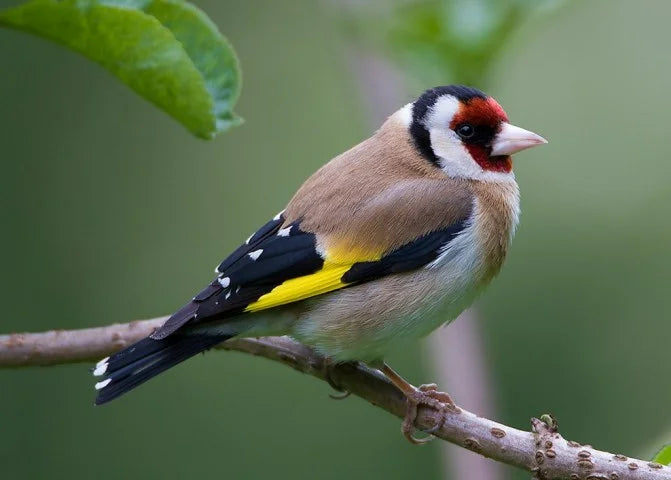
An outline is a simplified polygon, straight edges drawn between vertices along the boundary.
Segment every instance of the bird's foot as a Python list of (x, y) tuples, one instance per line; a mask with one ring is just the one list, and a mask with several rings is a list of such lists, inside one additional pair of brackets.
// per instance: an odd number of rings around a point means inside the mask
[(333, 368), (338, 364), (328, 357), (324, 360), (325, 379), (330, 386), (338, 393), (328, 393), (329, 397), (334, 400), (342, 400), (350, 396), (351, 392), (345, 389), (341, 386), (337, 384), (334, 380), (332, 376), (332, 372)]
[[(447, 393), (438, 391), (436, 384), (425, 384), (416, 388), (412, 391), (406, 393), (407, 410), (402, 425), (401, 430), (406, 439), (414, 444), (423, 444), (429, 442), (435, 438), (432, 434), (441, 428), (445, 421), (447, 410), (457, 411), (457, 407), (451, 398)], [(427, 437), (418, 438), (414, 436), (415, 429), (415, 423), (420, 405), (424, 405), (439, 411), (441, 415), (439, 421), (430, 429), (425, 432), (429, 434)]]

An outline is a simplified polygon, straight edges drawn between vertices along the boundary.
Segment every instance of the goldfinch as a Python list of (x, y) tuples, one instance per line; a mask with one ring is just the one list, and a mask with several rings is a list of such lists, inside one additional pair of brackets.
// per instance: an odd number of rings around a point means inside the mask
[(389, 117), (373, 136), (333, 159), (317, 171), (299, 189), (284, 209), (258, 230), (218, 266), (216, 278), (150, 336), (100, 362), (95, 366), (97, 404), (107, 403), (171, 367), (230, 338), (248, 336), (289, 335), (310, 346), (334, 362), (361, 361), (379, 369), (407, 396), (408, 414), (401, 430), (412, 441), (417, 404), (454, 405), (448, 396), (430, 385), (415, 388), (382, 362), (386, 354), (424, 336), (459, 315), (500, 270), (519, 220), (519, 191), (512, 169), (511, 154), (547, 142), (541, 136), (508, 123), (507, 115), (495, 100), (474, 88), (454, 85), (430, 89)]

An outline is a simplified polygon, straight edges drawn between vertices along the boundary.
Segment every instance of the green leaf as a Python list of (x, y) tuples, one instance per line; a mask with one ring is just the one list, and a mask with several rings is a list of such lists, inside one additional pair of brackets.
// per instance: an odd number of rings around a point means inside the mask
[(671, 462), (671, 444), (667, 444), (661, 448), (655, 455), (652, 460), (654, 462), (659, 463), (663, 465), (669, 465)]
[(134, 90), (179, 121), (196, 136), (207, 139), (242, 122), (232, 111), (238, 97), (241, 83), (237, 58), (233, 49), (217, 28), (201, 10), (183, 0), (33, 0), (16, 7), (0, 11), (0, 25), (30, 32), (52, 40), (80, 53), (103, 66)]

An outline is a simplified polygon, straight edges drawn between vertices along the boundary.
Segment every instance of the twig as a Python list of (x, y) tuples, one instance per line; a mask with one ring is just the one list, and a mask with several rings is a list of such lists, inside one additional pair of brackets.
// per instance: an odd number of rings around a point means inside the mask
[[(485, 356), (481, 329), (482, 319), (475, 308), (469, 308), (447, 326), (435, 330), (427, 339), (428, 355), (430, 362), (428, 371), (431, 379), (469, 408), (482, 415), (492, 418), (496, 416), (495, 395), (490, 377), (490, 369)], [(502, 464), (489, 461), (485, 458), (449, 444), (445, 444), (442, 457), (445, 471), (449, 471), (451, 475), (445, 478), (501, 480), (508, 477)]]
[[(537, 479), (632, 480), (671, 480), (671, 468), (662, 465), (596, 450), (590, 446), (567, 441), (558, 433), (554, 420), (547, 416), (542, 420), (532, 419), (532, 432), (515, 429), (481, 417), (459, 408), (457, 412), (448, 412), (442, 427), (435, 432), (435, 436), (500, 462), (532, 472)], [(0, 367), (43, 366), (77, 362), (95, 361), (150, 334), (165, 318), (156, 319), (78, 330), (0, 335)], [(403, 417), (405, 410), (405, 400), (402, 394), (377, 371), (360, 364), (344, 364), (332, 365), (309, 348), (287, 337), (264, 337), (253, 339), (234, 339), (223, 343), (218, 348), (243, 352), (277, 361), (322, 380), (331, 382), (398, 417)], [(416, 424), (421, 430), (428, 430), (440, 421), (440, 412), (430, 408), (420, 408)]]

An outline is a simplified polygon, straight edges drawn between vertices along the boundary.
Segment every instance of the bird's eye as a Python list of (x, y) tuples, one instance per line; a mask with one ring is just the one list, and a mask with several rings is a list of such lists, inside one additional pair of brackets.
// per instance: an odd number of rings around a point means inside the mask
[(475, 133), (475, 129), (472, 125), (468, 124), (462, 124), (457, 127), (456, 131), (459, 136), (464, 139), (467, 139), (473, 137)]

